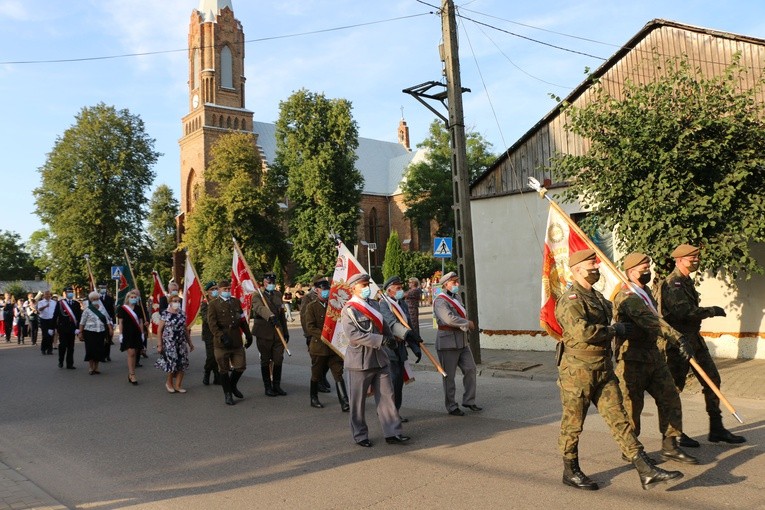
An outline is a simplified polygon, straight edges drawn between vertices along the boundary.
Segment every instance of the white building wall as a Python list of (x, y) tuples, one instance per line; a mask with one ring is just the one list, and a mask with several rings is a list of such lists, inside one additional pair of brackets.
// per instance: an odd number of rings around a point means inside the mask
[[(541, 271), (548, 202), (534, 192), (471, 201), (476, 264), (477, 295), (481, 346), (488, 349), (554, 350), (555, 340), (545, 334), (539, 324), (539, 314), (541, 303)], [(702, 306), (720, 305), (729, 313), (727, 317), (704, 320), (702, 331), (712, 354), (717, 357), (765, 359), (765, 277), (758, 276), (746, 281), (740, 280), (732, 291), (719, 280), (706, 277), (699, 285)], [(760, 263), (765, 266), (765, 245), (757, 245), (754, 253)], [(576, 205), (560, 204), (569, 213), (580, 211)]]

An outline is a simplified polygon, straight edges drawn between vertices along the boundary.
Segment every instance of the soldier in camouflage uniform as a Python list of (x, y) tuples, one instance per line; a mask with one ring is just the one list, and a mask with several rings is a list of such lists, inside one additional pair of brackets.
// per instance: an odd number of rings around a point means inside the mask
[[(675, 268), (659, 287), (659, 295), (660, 311), (664, 319), (690, 342), (693, 357), (719, 389), (721, 378), (704, 340), (700, 333), (701, 321), (706, 318), (727, 316), (725, 312), (720, 306), (699, 307), (700, 297), (689, 274), (699, 270), (699, 248), (683, 243), (670, 254), (675, 260)], [(723, 427), (719, 398), (694, 369), (694, 374), (702, 386), (707, 410), (710, 420), (709, 442), (745, 443), (745, 438), (732, 433)], [(660, 342), (659, 347), (663, 353), (678, 390), (683, 391), (691, 362), (686, 358), (671, 344)], [(684, 435), (679, 444), (688, 447), (699, 447), (698, 442)]]
[(657, 346), (659, 336), (675, 345), (686, 358), (690, 358), (690, 347), (683, 336), (659, 318), (656, 301), (647, 286), (651, 279), (650, 258), (643, 253), (631, 253), (623, 260), (623, 268), (632, 286), (623, 285), (613, 302), (614, 321), (632, 324), (634, 330), (624, 338), (618, 338), (615, 343), (616, 370), (625, 410), (636, 436), (640, 436), (640, 418), (644, 403), (644, 393), (648, 392), (654, 399), (658, 409), (660, 428), (663, 438), (661, 455), (663, 459), (698, 465), (698, 460), (678, 448), (677, 443), (682, 434), (682, 413), (680, 397), (666, 363)]
[(643, 450), (626, 416), (618, 383), (613, 370), (610, 345), (615, 336), (623, 338), (631, 332), (631, 325), (621, 323), (611, 325), (611, 304), (598, 292), (591, 287), (600, 277), (594, 250), (582, 250), (571, 254), (569, 262), (574, 281), (570, 288), (556, 302), (555, 316), (563, 331), (561, 347), (563, 351), (560, 363), (558, 384), (560, 388), (562, 408), (561, 431), (558, 444), (564, 459), (563, 483), (579, 489), (598, 490), (598, 485), (582, 472), (578, 463), (578, 442), (590, 403), (594, 403), (624, 455), (631, 460), (638, 471), (643, 489), (653, 488), (658, 483), (681, 477), (682, 473), (675, 471), (665, 471), (654, 466)]

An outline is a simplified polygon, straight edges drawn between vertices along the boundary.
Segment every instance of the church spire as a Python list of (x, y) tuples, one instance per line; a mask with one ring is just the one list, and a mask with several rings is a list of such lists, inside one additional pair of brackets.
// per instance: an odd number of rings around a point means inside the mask
[(227, 7), (233, 11), (232, 0), (200, 0), (199, 6), (197, 10), (201, 13), (205, 22), (216, 22), (216, 16), (219, 15), (223, 8)]

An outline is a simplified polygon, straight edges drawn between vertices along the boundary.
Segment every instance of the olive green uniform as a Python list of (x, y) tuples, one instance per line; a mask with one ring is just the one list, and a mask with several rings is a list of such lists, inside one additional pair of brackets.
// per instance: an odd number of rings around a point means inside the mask
[(210, 329), (207, 316), (209, 307), (208, 300), (203, 300), (200, 307), (200, 314), (202, 322), (202, 339), (205, 345), (206, 361), (205, 359), (204, 371), (207, 373), (213, 372), (217, 373), (218, 370), (214, 352), (214, 343), (213, 334)]
[[(711, 307), (699, 307), (699, 295), (691, 278), (681, 273), (677, 267), (660, 286), (659, 298), (662, 316), (671, 326), (682, 334), (694, 350), (694, 358), (716, 386), (720, 388), (721, 378), (704, 339), (700, 334), (701, 320), (715, 316)], [(691, 362), (685, 359), (674, 345), (665, 341), (659, 341), (659, 347), (665, 358), (677, 389), (681, 392), (685, 385)], [(694, 373), (702, 386), (706, 405), (706, 410), (710, 418), (717, 419), (721, 418), (720, 402), (719, 398), (694, 369)]]
[[(232, 297), (226, 300), (219, 297), (209, 301), (207, 313), (207, 322), (213, 335), (214, 353), (220, 374), (226, 374), (231, 370), (241, 373), (246, 369), (246, 357), (242, 337), (241, 327), (244, 316), (240, 301)], [(225, 334), (230, 341), (230, 346), (225, 346), (223, 340)]]
[(562, 341), (564, 350), (559, 367), (558, 385), (561, 393), (562, 413), (559, 447), (565, 460), (578, 459), (578, 443), (590, 403), (594, 403), (624, 455), (632, 460), (643, 449), (629, 422), (623, 406), (621, 393), (613, 370), (610, 345), (615, 333), (611, 325), (611, 303), (594, 289), (588, 290), (575, 282), (559, 299), (556, 305), (555, 316), (563, 331)]
[[(267, 304), (257, 295), (253, 296), (253, 305), (254, 317), (252, 332), (256, 339), (256, 344), (260, 354), (260, 360), (261, 366), (269, 366), (269, 363), (273, 362), (274, 367), (281, 367), (284, 354), (284, 347), (275, 328), (280, 327), (284, 336), (288, 341), (285, 313), (282, 304), (282, 293), (276, 290), (271, 291), (261, 290)], [(271, 325), (267, 320), (273, 316), (279, 321), (277, 326)]]
[(322, 302), (320, 299), (314, 299), (306, 306), (302, 306), (301, 311), (301, 319), (305, 316), (306, 331), (309, 336), (309, 353), (311, 357), (311, 381), (317, 383), (323, 379), (328, 367), (332, 372), (333, 377), (336, 382), (343, 381), (343, 359), (325, 343), (321, 340), (326, 311), (327, 301)]
[[(615, 372), (618, 378), (623, 400), (623, 404), (636, 436), (640, 436), (640, 417), (644, 404), (644, 393), (648, 392), (654, 399), (658, 408), (660, 430), (664, 437), (680, 437), (682, 433), (682, 412), (680, 399), (671, 374), (657, 344), (658, 338), (678, 345), (682, 336), (659, 318), (642, 297), (624, 285), (615, 298), (613, 305), (615, 322), (632, 323), (634, 331), (625, 339), (615, 340), (617, 365)], [(657, 304), (647, 286), (644, 291), (656, 310)]]

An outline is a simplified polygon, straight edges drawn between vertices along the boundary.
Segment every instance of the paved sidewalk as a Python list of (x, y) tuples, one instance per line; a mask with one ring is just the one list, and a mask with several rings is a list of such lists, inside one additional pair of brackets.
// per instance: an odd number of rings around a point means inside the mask
[(32, 482), (17, 471), (0, 462), (0, 510), (22, 510), (26, 509), (45, 510), (51, 510), (66, 509), (66, 507), (55, 500)]

